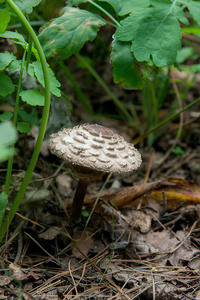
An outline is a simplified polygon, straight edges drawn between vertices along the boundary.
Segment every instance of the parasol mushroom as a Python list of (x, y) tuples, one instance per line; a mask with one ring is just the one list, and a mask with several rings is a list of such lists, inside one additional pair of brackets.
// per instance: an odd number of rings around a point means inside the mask
[(87, 187), (91, 178), (100, 180), (104, 173), (119, 173), (130, 172), (139, 168), (141, 161), (141, 156), (132, 144), (125, 141), (123, 137), (115, 133), (107, 127), (95, 124), (86, 124), (88, 123), (72, 128), (68, 128), (53, 134), (50, 136), (49, 145), (51, 152), (66, 161), (79, 179), (78, 185), (74, 197), (72, 205), (70, 222), (77, 223), (81, 221), (81, 215), (82, 207)]

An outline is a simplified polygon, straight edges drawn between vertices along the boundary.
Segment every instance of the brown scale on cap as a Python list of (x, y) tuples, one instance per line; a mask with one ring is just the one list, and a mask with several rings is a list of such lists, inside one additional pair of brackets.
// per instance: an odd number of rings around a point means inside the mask
[(111, 129), (97, 124), (85, 124), (72, 128), (64, 129), (50, 136), (49, 145), (51, 151), (59, 157), (66, 160), (79, 178), (78, 186), (73, 201), (70, 221), (72, 224), (80, 222), (81, 218), (81, 211), (86, 190), (90, 178), (101, 179), (103, 174), (112, 172), (115, 173), (119, 173), (130, 172), (139, 168), (141, 161), (141, 156), (134, 146), (124, 140), (124, 138), (119, 135), (114, 133)]
[[(114, 133), (111, 129), (97, 124), (83, 124), (83, 125), (72, 128), (65, 129), (55, 134), (51, 135), (49, 143), (50, 148), (53, 153), (67, 161), (70, 164), (77, 174), (77, 176), (85, 176), (88, 168), (88, 173), (92, 175), (92, 170), (96, 173), (105, 173), (112, 172), (117, 173), (130, 172), (139, 168), (141, 161), (141, 156), (134, 146), (124, 140), (124, 138), (119, 135)], [(82, 166), (84, 171), (82, 175), (81, 170)]]

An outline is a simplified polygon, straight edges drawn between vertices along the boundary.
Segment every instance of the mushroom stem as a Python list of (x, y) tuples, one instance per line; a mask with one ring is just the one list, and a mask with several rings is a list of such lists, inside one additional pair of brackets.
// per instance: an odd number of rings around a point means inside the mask
[(90, 179), (86, 178), (80, 178), (78, 184), (74, 197), (71, 210), (70, 225), (80, 223), (81, 219), (81, 215), (84, 198), (86, 193), (87, 187), (90, 181)]

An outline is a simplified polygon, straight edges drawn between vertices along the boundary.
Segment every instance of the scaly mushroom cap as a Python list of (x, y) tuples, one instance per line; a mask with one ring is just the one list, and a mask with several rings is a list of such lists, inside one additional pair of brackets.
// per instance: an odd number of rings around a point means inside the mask
[(79, 177), (85, 177), (85, 174), (90, 177), (100, 177), (103, 173), (108, 172), (120, 173), (125, 172), (130, 172), (139, 168), (141, 161), (141, 156), (132, 144), (125, 141), (123, 137), (114, 133), (110, 128), (95, 124), (85, 124), (72, 128), (68, 128), (51, 135), (50, 137), (49, 146), (52, 152), (58, 156), (69, 162), (71, 166)]

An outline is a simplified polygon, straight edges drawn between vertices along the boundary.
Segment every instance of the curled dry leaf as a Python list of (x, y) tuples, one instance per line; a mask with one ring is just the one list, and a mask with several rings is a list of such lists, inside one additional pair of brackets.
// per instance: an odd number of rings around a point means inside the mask
[[(136, 206), (139, 202), (139, 198), (150, 191), (153, 187), (157, 185), (161, 181), (157, 181), (155, 182), (142, 184), (142, 185), (133, 186), (125, 188), (123, 188), (117, 191), (113, 192), (113, 191), (102, 193), (101, 198), (105, 199), (104, 200), (104, 201), (108, 201), (112, 203), (114, 205), (119, 208), (121, 208), (133, 202)], [(95, 195), (89, 196), (85, 198), (85, 200), (84, 205), (88, 206), (92, 206), (98, 195), (97, 194)], [(101, 209), (102, 204), (99, 201), (99, 205), (97, 205), (97, 209)]]
[(23, 272), (23, 271), (20, 266), (14, 263), (10, 263), (9, 266), (9, 270), (14, 274), (12, 275), (18, 279), (18, 280), (22, 280), (27, 279), (27, 274)]
[(151, 222), (152, 218), (149, 214), (148, 216), (144, 211), (137, 210), (133, 210), (132, 213), (132, 220), (130, 224), (130, 225), (133, 229), (137, 230), (142, 233), (146, 233), (150, 230), (151, 226)]

